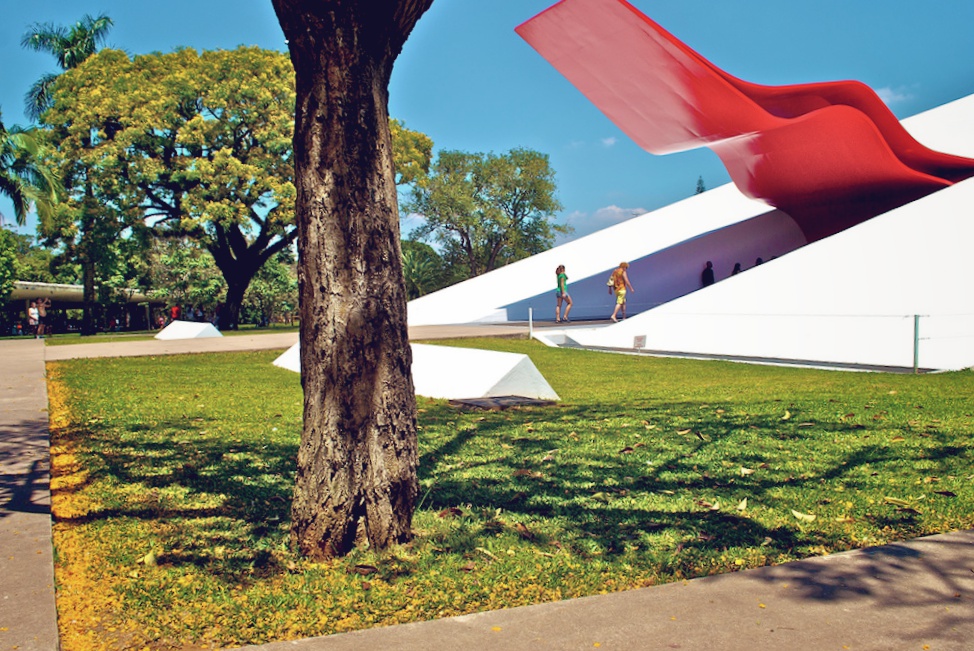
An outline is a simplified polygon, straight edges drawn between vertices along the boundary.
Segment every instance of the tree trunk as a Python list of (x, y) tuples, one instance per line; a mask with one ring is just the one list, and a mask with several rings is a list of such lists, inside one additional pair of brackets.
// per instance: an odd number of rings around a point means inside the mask
[(238, 328), (239, 314), (245, 293), (254, 275), (247, 277), (246, 282), (238, 282), (228, 283), (227, 292), (223, 308), (220, 317), (219, 326), (221, 330), (235, 330)]
[(398, 210), (387, 109), (389, 75), (406, 37), (433, 0), (371, 0), (367, 3), (336, 0), (274, 0), (274, 6), (286, 35), (296, 73), (297, 106), (294, 143), (298, 225), (301, 365), (304, 394), (304, 421), (292, 511), (292, 539), (302, 553), (318, 560), (346, 554), (358, 543), (380, 548), (408, 540), (418, 489), (415, 397), (411, 377), (411, 353), (407, 336), (406, 303), (399, 239)]
[(89, 244), (83, 243), (80, 259), (82, 268), (83, 292), (83, 306), (81, 336), (93, 336), (97, 333), (96, 322), (96, 309), (97, 305), (95, 293), (95, 265)]
[(219, 242), (212, 243), (207, 248), (221, 272), (227, 285), (227, 292), (224, 304), (219, 316), (219, 329), (224, 330), (237, 330), (239, 315), (244, 297), (253, 279), (270, 257), (287, 247), (294, 240), (294, 236), (285, 236), (269, 246), (259, 240), (249, 244), (240, 236), (241, 245), (236, 250), (228, 244), (221, 246)]

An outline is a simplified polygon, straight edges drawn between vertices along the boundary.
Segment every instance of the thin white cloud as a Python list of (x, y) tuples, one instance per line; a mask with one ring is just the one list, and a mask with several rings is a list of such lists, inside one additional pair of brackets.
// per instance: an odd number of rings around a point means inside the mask
[(576, 211), (569, 214), (564, 218), (564, 223), (570, 226), (574, 229), (572, 233), (565, 235), (561, 235), (556, 238), (556, 244), (561, 244), (595, 232), (643, 214), (648, 211), (640, 207), (634, 208), (625, 208), (614, 205), (610, 205), (599, 209), (591, 213)]
[(601, 142), (604, 147), (610, 147), (614, 146), (617, 142), (617, 138), (612, 137), (601, 138)]
[(903, 90), (899, 90), (888, 87), (884, 87), (876, 89), (876, 93), (887, 106), (892, 106), (901, 102), (907, 101), (913, 98), (909, 93)]

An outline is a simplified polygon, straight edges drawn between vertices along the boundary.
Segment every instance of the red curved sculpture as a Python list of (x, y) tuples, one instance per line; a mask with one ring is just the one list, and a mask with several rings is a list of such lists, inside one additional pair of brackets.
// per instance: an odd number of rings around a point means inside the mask
[(859, 82), (848, 81), (769, 87), (746, 82), (722, 71), (624, 0), (563, 0), (515, 29), (519, 34), (642, 148), (660, 154), (707, 146), (721, 158), (735, 184), (745, 195), (762, 200), (792, 216), (812, 242), (974, 175), (974, 160), (933, 151), (915, 141), (873, 91)]

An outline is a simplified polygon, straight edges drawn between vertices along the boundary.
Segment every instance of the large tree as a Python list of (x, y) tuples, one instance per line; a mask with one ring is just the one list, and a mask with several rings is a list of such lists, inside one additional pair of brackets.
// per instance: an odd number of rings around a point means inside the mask
[(380, 548), (409, 539), (418, 488), (415, 396), (411, 376), (393, 155), (388, 116), (388, 85), (393, 65), (414, 25), (434, 0), (272, 0), (287, 39), (296, 74), (297, 103), (294, 142), (297, 194), (302, 381), (304, 390), (304, 425), (298, 455), (298, 469), (292, 511), (292, 537), (301, 552), (317, 559), (346, 554), (358, 542)]
[(80, 223), (88, 213), (84, 203), (89, 197), (99, 204), (98, 224), (147, 225), (160, 237), (196, 239), (208, 250), (227, 282), (224, 322), (233, 325), (249, 282), (268, 258), (289, 246), (297, 235), (293, 222), (294, 191), (291, 141), (294, 104), (293, 75), (286, 55), (250, 47), (234, 50), (198, 53), (188, 48), (169, 54), (153, 54), (131, 58), (121, 51), (103, 50), (60, 78), (54, 90), (55, 104), (42, 116), (57, 143), (65, 179), (72, 179), (70, 204), (75, 210), (69, 221)]
[[(22, 38), (22, 46), (35, 51), (46, 52), (54, 56), (62, 71), (75, 68), (96, 52), (99, 46), (104, 43), (113, 24), (112, 19), (105, 14), (94, 17), (86, 14), (78, 21), (69, 27), (47, 23), (36, 23), (30, 26)], [(26, 112), (31, 119), (37, 121), (43, 112), (53, 104), (51, 91), (59, 76), (53, 72), (45, 75), (32, 85), (25, 98)]]
[[(289, 247), (295, 238), (292, 137), (294, 112), (294, 73), (286, 54), (253, 48), (197, 53), (190, 49), (130, 58), (120, 51), (104, 50), (60, 78), (54, 92), (56, 103), (43, 117), (55, 134), (63, 160), (75, 182), (72, 197), (95, 196), (104, 211), (112, 211), (120, 225), (146, 223), (157, 236), (195, 240), (208, 250), (224, 277), (227, 289), (220, 327), (234, 327), (248, 285), (268, 259)], [(427, 170), (432, 145), (428, 138), (394, 122), (397, 169), (401, 182), (410, 182)]]
[(568, 227), (553, 224), (554, 215), (562, 207), (555, 197), (555, 176), (547, 155), (529, 149), (517, 148), (502, 155), (448, 151), (440, 152), (427, 178), (413, 186), (413, 199), (406, 208), (425, 217), (423, 223), (412, 233), (412, 237), (432, 239), (440, 244), (444, 257), (449, 263), (466, 267), (470, 278), (547, 249), (553, 244), (556, 233), (567, 232)]

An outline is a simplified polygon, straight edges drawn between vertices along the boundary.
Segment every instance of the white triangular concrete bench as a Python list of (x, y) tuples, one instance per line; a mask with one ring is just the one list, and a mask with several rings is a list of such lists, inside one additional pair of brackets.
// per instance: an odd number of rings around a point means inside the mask
[[(534, 365), (528, 356), (521, 354), (421, 344), (412, 344), (413, 357), (412, 372), (416, 394), (432, 398), (453, 399), (510, 396), (517, 396), (542, 400), (559, 400), (558, 396)], [(276, 359), (274, 365), (296, 372), (300, 372), (300, 357), (299, 344), (295, 344)]]
[(223, 337), (222, 333), (210, 323), (204, 322), (193, 322), (178, 320), (172, 322), (161, 331), (155, 335), (155, 338), (161, 340), (171, 340), (218, 337)]

